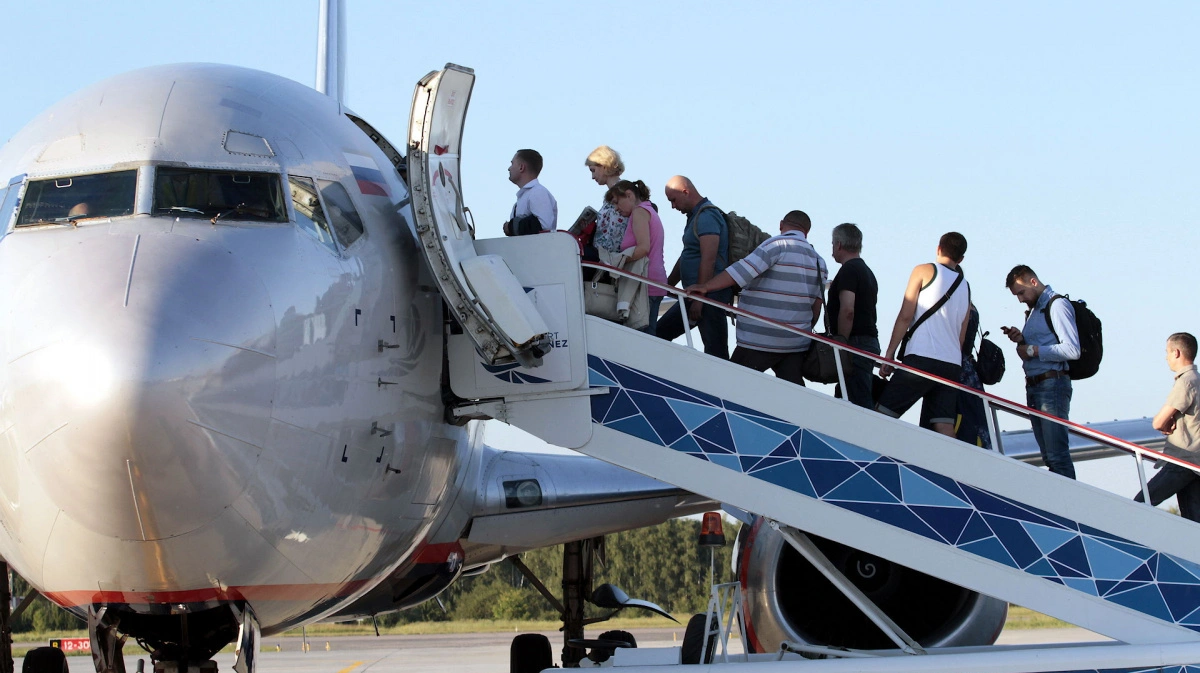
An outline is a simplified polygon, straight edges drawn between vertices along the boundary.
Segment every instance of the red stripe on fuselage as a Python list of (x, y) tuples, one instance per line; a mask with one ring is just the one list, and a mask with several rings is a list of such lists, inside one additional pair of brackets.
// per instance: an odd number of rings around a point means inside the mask
[(437, 563), (444, 563), (449, 561), (451, 553), (457, 553), (460, 561), (463, 557), (464, 552), (461, 545), (457, 542), (448, 543), (432, 544), (423, 546), (415, 556), (414, 563), (418, 564)]
[(357, 580), (349, 582), (332, 584), (291, 584), (239, 586), (183, 590), (149, 591), (101, 591), (75, 590), (43, 593), (47, 598), (61, 607), (74, 607), (95, 604), (125, 604), (140, 605), (242, 601), (297, 601), (316, 600), (351, 595), (373, 580)]
[[(375, 583), (377, 578), (340, 583), (256, 585), (182, 590), (147, 591), (94, 591), (84, 590), (48, 591), (43, 594), (59, 606), (66, 608), (96, 604), (123, 604), (142, 605), (244, 601), (315, 601), (346, 596), (356, 592), (366, 585)], [(459, 564), (465, 555), (459, 542), (436, 544), (422, 543), (410, 562), (414, 564), (437, 564), (451, 562), (453, 554), (457, 554)]]
[[(94, 604), (121, 604), (142, 605), (244, 601), (316, 601), (347, 596), (358, 591), (368, 584), (374, 584), (378, 578), (339, 583), (254, 585), (180, 590), (148, 591), (99, 591), (83, 590), (47, 591), (42, 593), (50, 600), (63, 608), (87, 606)], [(429, 544), (421, 541), (409, 564), (436, 564), (462, 561), (464, 553), (461, 543), (456, 542)]]

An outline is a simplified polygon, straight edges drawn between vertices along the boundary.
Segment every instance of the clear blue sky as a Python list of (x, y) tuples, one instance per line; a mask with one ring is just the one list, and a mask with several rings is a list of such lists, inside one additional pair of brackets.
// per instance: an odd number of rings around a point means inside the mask
[[(514, 197), (504, 171), (515, 148), (536, 147), (547, 158), (542, 180), (557, 197), (563, 223), (602, 197), (582, 163), (594, 146), (607, 143), (624, 154), (628, 178), (645, 180), (657, 193), (671, 174), (686, 173), (717, 205), (739, 212), (770, 231), (784, 213), (797, 207), (811, 214), (817, 250), (826, 251), (832, 226), (856, 221), (865, 233), (864, 256), (879, 278), (881, 332), (890, 329), (911, 266), (930, 260), (939, 235), (953, 229), (969, 239), (965, 267), (987, 331), (1022, 321), (1022, 308), (1002, 285), (1013, 264), (1028, 263), (1056, 289), (1087, 300), (1105, 322), (1106, 359), (1098, 377), (1076, 384), (1072, 418), (1086, 422), (1154, 414), (1172, 381), (1163, 361), (1163, 340), (1172, 331), (1200, 332), (1193, 296), (1198, 288), (1200, 128), (1197, 124), (1200, 4), (1189, 2), (1054, 2), (961, 3), (763, 2), (730, 3), (396, 2), (350, 0), (348, 105), (396, 142), (403, 140), (413, 84), (448, 61), (475, 68), (478, 77), (467, 126), (464, 155), (464, 193), (484, 237), (496, 235)], [(98, 3), (49, 1), (6, 7), (5, 72), (9, 94), (0, 110), (0, 138), (8, 138), (46, 106), (84, 85), (137, 67), (181, 61), (221, 62), (268, 70), (310, 85), (315, 71), (316, 1), (286, 0)], [(1010, 374), (992, 392), (1018, 400), (1024, 397), (1017, 359), (1009, 355)], [(669, 258), (678, 253), (683, 217), (664, 208)], [(494, 443), (516, 449), (525, 441), (511, 432), (493, 431)]]

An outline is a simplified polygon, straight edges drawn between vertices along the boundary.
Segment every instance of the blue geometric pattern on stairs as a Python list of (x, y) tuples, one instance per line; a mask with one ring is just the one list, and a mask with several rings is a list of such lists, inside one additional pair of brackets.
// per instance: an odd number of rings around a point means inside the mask
[(592, 387), (609, 387), (608, 394), (591, 396), (593, 422), (785, 488), (1090, 595), (1200, 632), (1200, 565), (943, 476), (652, 375), (589, 354), (589, 382)]

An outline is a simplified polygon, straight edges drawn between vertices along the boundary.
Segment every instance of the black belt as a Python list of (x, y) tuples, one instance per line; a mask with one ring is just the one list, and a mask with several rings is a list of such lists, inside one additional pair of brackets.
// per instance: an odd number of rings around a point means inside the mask
[(1066, 371), (1058, 370), (1052, 370), (1038, 375), (1025, 377), (1027, 387), (1029, 386), (1035, 385), (1045, 380), (1062, 377), (1068, 375)]

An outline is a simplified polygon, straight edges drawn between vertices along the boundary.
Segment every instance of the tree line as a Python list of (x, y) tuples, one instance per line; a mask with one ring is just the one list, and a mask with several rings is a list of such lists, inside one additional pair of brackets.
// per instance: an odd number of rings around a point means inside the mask
[[(11, 622), (11, 630), (15, 633), (79, 630), (87, 628), (86, 623), (71, 613), (55, 605), (39, 594), (24, 612)], [(23, 597), (31, 591), (28, 583), (16, 573), (9, 571), (11, 593), (15, 597)]]
[[(631, 597), (651, 601), (675, 615), (685, 616), (706, 610), (710, 591), (710, 550), (697, 545), (701, 522), (693, 519), (677, 519), (652, 527), (618, 533), (606, 537), (604, 564), (595, 567), (595, 586), (608, 582), (622, 589)], [(415, 622), (468, 619), (553, 620), (559, 617), (546, 599), (508, 562), (501, 562), (482, 574), (461, 579), (441, 594), (438, 601), (430, 601), (414, 609), (378, 617), (380, 625)], [(561, 596), (563, 547), (558, 545), (521, 554), (521, 559), (554, 595)], [(727, 546), (714, 548), (715, 583), (732, 581), (731, 556), (737, 525), (725, 520)], [(589, 615), (603, 613), (589, 604)], [(634, 610), (624, 616), (635, 616), (643, 611)]]

